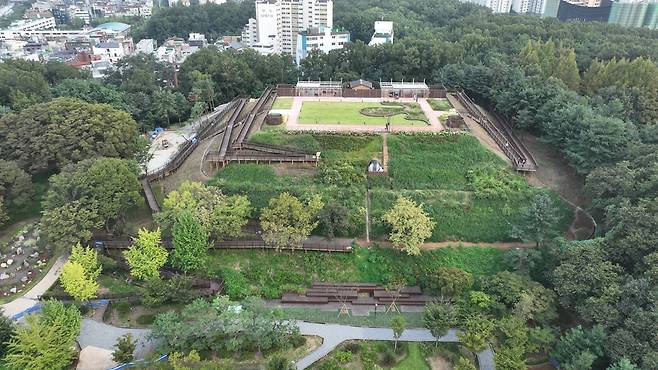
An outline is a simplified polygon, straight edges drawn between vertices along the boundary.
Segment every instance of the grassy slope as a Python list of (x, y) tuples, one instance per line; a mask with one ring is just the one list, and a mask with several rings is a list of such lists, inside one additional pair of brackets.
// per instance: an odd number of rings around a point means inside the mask
[(421, 351), (419, 343), (409, 343), (407, 346), (407, 356), (394, 367), (393, 366), (393, 370), (429, 370), (430, 368), (427, 363)]
[[(305, 101), (302, 106), (298, 121), (299, 124), (335, 124), (358, 125), (385, 125), (387, 121), (387, 117), (377, 117), (365, 116), (359, 112), (360, 109), (370, 107), (382, 107), (377, 103), (343, 102), (326, 102)], [(405, 120), (404, 115), (397, 115), (390, 118), (393, 125), (426, 125), (426, 122)]]

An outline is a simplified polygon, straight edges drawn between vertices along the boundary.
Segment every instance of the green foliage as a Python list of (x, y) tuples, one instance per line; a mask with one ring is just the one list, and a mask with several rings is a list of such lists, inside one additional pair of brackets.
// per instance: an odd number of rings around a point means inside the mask
[(173, 239), (172, 241), (174, 249), (170, 256), (171, 265), (184, 271), (193, 271), (198, 270), (204, 267), (206, 262), (208, 247), (208, 235), (202, 226), (189, 211), (183, 211), (177, 217), (172, 230)]
[(590, 329), (584, 329), (579, 326), (569, 330), (566, 334), (561, 337), (552, 354), (563, 368), (571, 370), (580, 369), (586, 370), (592, 368), (592, 365), (596, 359), (602, 357), (604, 353), (603, 348), (606, 338), (603, 328), (598, 325)]
[(393, 330), (395, 341), (395, 347), (397, 351), (397, 341), (403, 333), (406, 327), (406, 323), (404, 317), (398, 314), (391, 321), (391, 327)]
[(338, 351), (335, 353), (335, 357), (338, 362), (343, 364), (348, 363), (352, 360), (352, 356), (353, 356), (352, 352), (348, 351)]
[(80, 264), (83, 268), (85, 272), (87, 278), (93, 280), (97, 279), (101, 273), (102, 267), (98, 261), (98, 254), (96, 250), (89, 247), (83, 247), (79, 243), (72, 247), (71, 254), (68, 261)]
[(122, 92), (110, 85), (102, 83), (101, 81), (93, 79), (65, 79), (57, 84), (53, 89), (53, 94), (58, 97), (70, 97), (82, 100), (89, 103), (93, 103), (108, 104), (117, 109), (121, 110), (130, 111), (129, 103), (124, 100), (125, 98)]
[(561, 45), (556, 45), (551, 39), (545, 43), (538, 41), (529, 40), (527, 45), (521, 50), (520, 55), (523, 64), (538, 68), (541, 76), (545, 79), (553, 77), (559, 79), (569, 88), (573, 90), (577, 90), (580, 84), (580, 78), (574, 49), (565, 48)]
[(66, 292), (77, 301), (86, 301), (96, 296), (96, 292), (99, 287), (98, 283), (94, 280), (88, 278), (84, 267), (78, 263), (69, 261), (62, 266), (62, 271), (59, 278), (62, 286)]
[(458, 268), (439, 267), (434, 274), (429, 276), (430, 280), (425, 283), (431, 292), (440, 293), (441, 295), (450, 297), (457, 296), (470, 289), (473, 284), (473, 275)]
[(439, 338), (447, 334), (449, 329), (453, 328), (456, 324), (457, 318), (456, 313), (452, 305), (441, 302), (432, 302), (426, 305), (424, 313), (424, 323), (426, 328), (430, 330), (431, 333), (434, 337)]
[[(231, 302), (227, 296), (220, 296), (209, 302), (199, 299), (184, 307), (180, 314), (173, 312), (168, 312), (158, 315), (154, 323), (152, 331), (152, 337), (161, 343), (161, 350), (168, 352), (186, 352), (191, 350), (219, 352), (266, 351), (289, 348), (291, 344), (291, 339), (298, 334), (298, 328), (293, 324), (280, 320), (278, 312), (265, 306), (264, 302), (253, 298), (246, 299), (239, 304), (235, 302)], [(219, 342), (217, 338), (224, 338)], [(241, 309), (236, 308), (241, 305)]]
[(68, 164), (99, 156), (129, 158), (136, 152), (138, 135), (136, 123), (128, 114), (104, 104), (92, 104), (71, 98), (58, 98), (49, 103), (33, 105), (15, 115), (6, 115), (0, 118), (0, 139), (4, 144), (0, 150), (2, 158), (14, 160), (22, 167), (33, 173), (53, 166), (61, 169)]
[(291, 370), (295, 369), (294, 364), (293, 362), (289, 360), (284, 357), (278, 356), (274, 356), (269, 361), (267, 366), (267, 370)]
[(144, 288), (143, 303), (148, 306), (156, 306), (168, 303), (185, 303), (194, 297), (193, 287), (193, 283), (190, 277), (183, 275), (175, 275), (166, 280), (158, 278), (152, 278), (147, 280)]
[(4, 199), (6, 208), (22, 207), (28, 202), (33, 192), (31, 180), (28, 174), (19, 167), (15, 162), (3, 160), (0, 160), (0, 198)]
[(616, 362), (607, 368), (606, 370), (639, 370), (639, 368), (628, 360), (624, 358)]
[(513, 311), (517, 317), (525, 322), (531, 320), (535, 322), (547, 323), (556, 318), (555, 305), (555, 295), (552, 291), (533, 281), (528, 277), (506, 271), (501, 272), (482, 281), (482, 285), (483, 291), (499, 302), (504, 304), (508, 309)]
[(49, 190), (44, 201), (43, 228), (52, 244), (62, 247), (75, 244), (81, 241), (86, 241), (94, 230), (104, 227), (109, 232), (115, 230), (122, 221), (128, 209), (142, 201), (139, 192), (141, 188), (137, 177), (138, 169), (136, 163), (114, 158), (96, 158), (84, 160), (78, 163), (66, 166), (58, 175), (51, 177)]
[(130, 272), (132, 276), (138, 279), (146, 280), (159, 277), (159, 272), (166, 262), (169, 254), (166, 249), (162, 246), (160, 229), (153, 231), (149, 231), (145, 229), (140, 230), (137, 237), (133, 240), (134, 244), (127, 250), (122, 253), (130, 267)]
[(121, 364), (133, 362), (134, 354), (136, 347), (136, 341), (133, 340), (131, 333), (127, 333), (118, 338), (116, 343), (114, 352), (112, 354), (112, 360), (117, 363)]
[(389, 239), (395, 247), (400, 249), (411, 255), (420, 255), (420, 247), (425, 240), (431, 236), (435, 223), (422, 211), (422, 205), (418, 205), (412, 200), (399, 196), (393, 208), (384, 214), (384, 221), (391, 226), (391, 231)]
[(427, 100), (432, 109), (436, 111), (447, 111), (454, 107), (452, 107), (452, 106), (447, 99), (429, 99)]
[[(229, 297), (234, 300), (239, 300), (243, 299), (249, 295), (251, 291), (248, 281), (242, 273), (229, 268), (223, 269), (221, 274), (223, 279), (226, 292)], [(263, 291), (272, 291), (270, 289)]]
[(263, 210), (260, 219), (261, 226), (263, 230), (262, 238), (265, 242), (275, 247), (279, 250), (284, 247), (300, 247), (318, 223), (312, 221), (323, 206), (322, 200), (318, 197), (313, 198), (305, 205), (295, 197), (287, 193), (283, 193), (277, 197), (270, 200), (268, 208)]
[(485, 349), (490, 343), (493, 336), (495, 325), (493, 321), (483, 316), (469, 316), (464, 323), (464, 332), (456, 333), (462, 345), (473, 353), (479, 352)]
[(73, 346), (80, 331), (81, 314), (75, 306), (64, 307), (62, 303), (55, 301), (45, 303), (41, 314), (28, 315), (25, 319), (25, 324), (17, 327), (8, 344), (8, 353), (4, 360), (9, 368), (26, 369), (54, 369), (58, 370), (68, 368), (75, 355)]
[(337, 203), (329, 203), (323, 208), (318, 217), (321, 226), (329, 239), (334, 238), (336, 235), (341, 236), (347, 235), (347, 231), (349, 230), (349, 221), (347, 208)]
[(0, 364), (7, 353), (8, 347), (8, 343), (10, 339), (13, 335), (15, 329), (14, 324), (11, 319), (10, 319), (4, 315), (4, 310), (0, 308)]
[(454, 370), (477, 370), (476, 366), (472, 363), (472, 361), (467, 358), (463, 357), (460, 357), (457, 362), (454, 366)]

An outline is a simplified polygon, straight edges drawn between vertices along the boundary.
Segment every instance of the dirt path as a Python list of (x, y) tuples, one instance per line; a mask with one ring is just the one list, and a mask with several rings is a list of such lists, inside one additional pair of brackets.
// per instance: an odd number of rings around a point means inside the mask
[[(472, 242), (450, 241), (446, 241), (444, 242), (427, 242), (422, 245), (420, 249), (427, 250), (431, 250), (443, 248), (464, 246), (462, 247), (472, 247), (476, 246), (485, 247), (492, 247), (500, 249), (527, 248), (531, 248), (535, 247), (535, 243), (513, 242)], [(365, 247), (369, 247), (376, 243), (382, 247), (393, 248), (392, 244), (387, 241), (374, 241), (368, 242), (362, 239), (357, 239), (357, 243), (361, 246)]]

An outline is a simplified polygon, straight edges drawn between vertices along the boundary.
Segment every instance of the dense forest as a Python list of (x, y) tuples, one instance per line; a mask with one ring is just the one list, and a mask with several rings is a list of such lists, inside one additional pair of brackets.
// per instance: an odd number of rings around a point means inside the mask
[[(466, 90), (483, 104), (510, 119), (515, 126), (531, 132), (561, 151), (573, 168), (584, 176), (588, 204), (582, 205), (594, 215), (600, 227), (596, 239), (574, 242), (557, 239), (543, 244), (538, 251), (519, 252), (515, 265), (524, 279), (475, 282), (510, 299), (503, 303), (517, 311), (547, 311), (538, 307), (554, 294), (559, 317), (527, 317), (524, 325), (553, 333), (559, 339), (546, 347), (565, 369), (658, 369), (658, 131), (658, 31), (627, 29), (605, 24), (569, 22), (514, 15), (492, 15), (484, 8), (451, 0), (335, 0), (335, 24), (352, 31), (354, 43), (328, 54), (312, 53), (297, 67), (289, 56), (262, 56), (250, 51), (220, 51), (211, 47), (190, 57), (180, 68), (178, 89), (172, 86), (171, 68), (143, 55), (125, 58), (115, 72), (100, 82), (60, 64), (7, 61), (0, 66), (0, 129), (1, 155), (0, 183), (0, 206), (24, 203), (15, 189), (27, 187), (26, 176), (48, 169), (61, 170), (89, 156), (133, 158), (140, 145), (124, 136), (159, 125), (165, 126), (194, 117), (237, 96), (258, 95), (267, 85), (304, 78), (323, 79), (420, 80)], [(238, 32), (253, 12), (253, 3), (247, 2), (161, 9), (134, 31), (135, 39), (149, 37), (159, 40), (199, 31), (213, 38)], [(367, 47), (374, 21), (383, 18), (395, 22), (395, 44)], [(76, 129), (92, 123), (99, 127), (81, 140), (69, 141), (57, 133), (63, 128)], [(524, 369), (523, 361), (502, 350), (496, 357), (499, 369)], [(76, 212), (61, 205), (51, 220), (62, 220), (61, 214)], [(113, 145), (95, 147), (89, 143), (100, 141), (92, 135), (105, 135), (102, 140)]]

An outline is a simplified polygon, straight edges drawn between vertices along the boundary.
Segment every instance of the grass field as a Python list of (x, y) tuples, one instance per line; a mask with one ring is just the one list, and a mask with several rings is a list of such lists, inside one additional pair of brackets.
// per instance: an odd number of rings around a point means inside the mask
[(273, 104), (272, 109), (288, 109), (292, 108), (293, 102), (293, 98), (291, 97), (277, 97), (274, 103)]
[[(333, 124), (356, 125), (377, 125), (384, 126), (387, 121), (387, 117), (377, 117), (367, 116), (360, 113), (360, 109), (376, 107), (381, 107), (382, 105), (378, 103), (348, 102), (331, 102), (325, 101), (321, 102), (311, 101), (304, 101), (302, 107), (298, 120), (298, 124)], [(426, 126), (426, 122), (415, 120), (407, 120), (403, 114), (390, 117), (391, 125), (419, 125)]]
[(427, 100), (432, 109), (436, 111), (447, 111), (454, 107), (452, 107), (452, 106), (447, 99), (429, 99)]
[(421, 351), (419, 343), (408, 343), (407, 346), (407, 356), (394, 367), (393, 366), (393, 370), (431, 370), (427, 363)]

